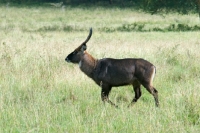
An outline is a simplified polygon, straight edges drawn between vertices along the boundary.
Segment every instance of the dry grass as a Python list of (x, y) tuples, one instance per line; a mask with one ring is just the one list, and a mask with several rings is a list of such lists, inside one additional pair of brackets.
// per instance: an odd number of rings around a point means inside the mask
[[(67, 7), (64, 12), (58, 9), (42, 8), (19, 8), (11, 7), (7, 10), (1, 6), (0, 11), (2, 12), (0, 29), (0, 56), (1, 60), (0, 75), (0, 128), (0, 132), (199, 132), (200, 116), (199, 80), (200, 71), (199, 58), (200, 44), (198, 32), (120, 32), (116, 31), (111, 33), (99, 30), (99, 28), (107, 26), (118, 26), (125, 23), (130, 23), (138, 21), (143, 21), (151, 23), (160, 23), (179, 18), (179, 21), (189, 21), (195, 18), (193, 14), (187, 16), (183, 16), (175, 14), (170, 14), (163, 18), (158, 15), (152, 16), (141, 12), (137, 12), (129, 9), (125, 10), (117, 9), (106, 9), (98, 8), (94, 10), (74, 8)], [(131, 108), (126, 108), (134, 95), (131, 86), (113, 88), (110, 98), (121, 107), (116, 109), (107, 104), (103, 105), (100, 98), (100, 88), (91, 80), (80, 71), (77, 65), (68, 64), (64, 61), (65, 57), (85, 39), (88, 34), (89, 27), (93, 27), (94, 32), (92, 37), (88, 44), (88, 52), (97, 58), (111, 57), (116, 58), (123, 58), (127, 57), (140, 58), (145, 58), (157, 66), (157, 73), (154, 84), (159, 92), (161, 107), (155, 109), (153, 97), (143, 88), (142, 90), (143, 94), (136, 105)], [(68, 31), (61, 28), (64, 25), (79, 27)], [(41, 31), (37, 29), (45, 29), (46, 26), (46, 30)], [(19, 18), (17, 14), (22, 14)], [(50, 30), (52, 26), (55, 30)]]

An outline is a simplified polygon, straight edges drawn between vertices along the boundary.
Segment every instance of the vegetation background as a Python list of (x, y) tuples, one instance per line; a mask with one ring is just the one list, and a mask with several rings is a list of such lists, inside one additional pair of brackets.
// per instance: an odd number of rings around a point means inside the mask
[(33, 0), (35, 1), (29, 0), (0, 0), (0, 3), (7, 3), (9, 2), (19, 4), (31, 4), (29, 5), (38, 4), (42, 4), (46, 2), (51, 2), (58, 3), (62, 2), (64, 4), (77, 6), (78, 5), (90, 4), (95, 5), (101, 3), (107, 3), (101, 6), (105, 6), (104, 7), (108, 5), (108, 3), (116, 6), (125, 7), (129, 7), (140, 8), (149, 12), (154, 13), (160, 10), (161, 9), (165, 9), (166, 11), (173, 10), (183, 13), (187, 13), (192, 10), (192, 11), (196, 11), (200, 13), (200, 0), (175, 0), (177, 1), (171, 0), (61, 0)]
[[(61, 6), (56, 6), (52, 3), (47, 2), (34, 4), (20, 4), (10, 0), (8, 3), (4, 0), (0, 6), (0, 58), (1, 62), (0, 67), (0, 133), (13, 132), (13, 133), (34, 132), (66, 132), (70, 133), (79, 132), (145, 132), (149, 133), (153, 132), (157, 133), (164, 132), (186, 132), (195, 133), (200, 132), (200, 88), (199, 84), (200, 80), (200, 49), (199, 18), (195, 6), (186, 14), (182, 14), (178, 11), (163, 9), (156, 14), (152, 15), (148, 13), (144, 9), (137, 7), (119, 5), (112, 1), (113, 5), (110, 5), (107, 1), (74, 5), (65, 3)], [(126, 108), (134, 96), (133, 90), (131, 86), (126, 86), (113, 88), (109, 98), (121, 108), (116, 109), (108, 104), (103, 106), (100, 95), (100, 88), (90, 79), (79, 70), (78, 65), (65, 63), (65, 57), (84, 41), (88, 34), (90, 26), (94, 30), (92, 38), (88, 43), (88, 52), (97, 58), (103, 58), (107, 57), (118, 58), (124, 58), (128, 57), (139, 58), (143, 58), (153, 63), (157, 68), (157, 73), (155, 78), (154, 85), (159, 92), (160, 108), (155, 107), (153, 97), (142, 87), (142, 96), (132, 108)]]

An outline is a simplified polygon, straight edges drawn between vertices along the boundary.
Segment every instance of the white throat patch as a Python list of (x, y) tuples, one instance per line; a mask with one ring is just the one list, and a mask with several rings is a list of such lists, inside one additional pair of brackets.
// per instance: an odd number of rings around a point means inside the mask
[(79, 68), (81, 68), (82, 64), (81, 60), (79, 63)]

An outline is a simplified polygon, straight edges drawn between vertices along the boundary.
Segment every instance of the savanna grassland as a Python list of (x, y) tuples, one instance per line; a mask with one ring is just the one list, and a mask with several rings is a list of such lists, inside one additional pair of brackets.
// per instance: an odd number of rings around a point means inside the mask
[[(171, 133), (195, 133), (200, 132), (200, 48), (199, 18), (197, 14), (180, 15), (175, 13), (151, 15), (140, 11), (128, 8), (78, 7), (73, 7), (67, 6), (63, 9), (44, 6), (34, 7), (16, 7), (11, 5), (7, 7), (1, 4), (0, 9), (0, 59), (1, 63), (0, 68), (0, 133), (6, 133), (10, 132), (15, 133), (49, 132), (52, 133), (56, 132), (63, 133), (86, 132), (84, 133), (104, 132), (113, 133), (117, 132), (138, 133), (162, 133), (166, 132)], [(142, 96), (132, 108), (126, 108), (134, 96), (133, 88), (128, 86), (113, 88), (109, 98), (120, 107), (118, 109), (114, 108), (108, 104), (103, 105), (100, 95), (100, 88), (90, 79), (80, 71), (78, 65), (70, 64), (65, 62), (65, 57), (83, 42), (87, 36), (90, 27), (93, 27), (93, 35), (87, 45), (88, 47), (87, 51), (97, 58), (111, 57), (114, 58), (124, 58), (128, 57), (139, 58), (143, 58), (153, 63), (157, 68), (157, 72), (154, 81), (154, 85), (159, 92), (160, 108), (155, 107), (153, 97), (142, 87)]]

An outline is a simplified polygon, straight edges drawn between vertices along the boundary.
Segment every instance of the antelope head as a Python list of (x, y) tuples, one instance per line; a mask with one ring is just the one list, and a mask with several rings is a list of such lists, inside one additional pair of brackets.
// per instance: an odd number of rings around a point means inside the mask
[(79, 63), (81, 59), (81, 57), (82, 57), (84, 53), (87, 48), (86, 43), (88, 42), (92, 35), (92, 29), (91, 27), (89, 34), (87, 38), (81, 45), (68, 55), (65, 59), (65, 61), (73, 63)]

